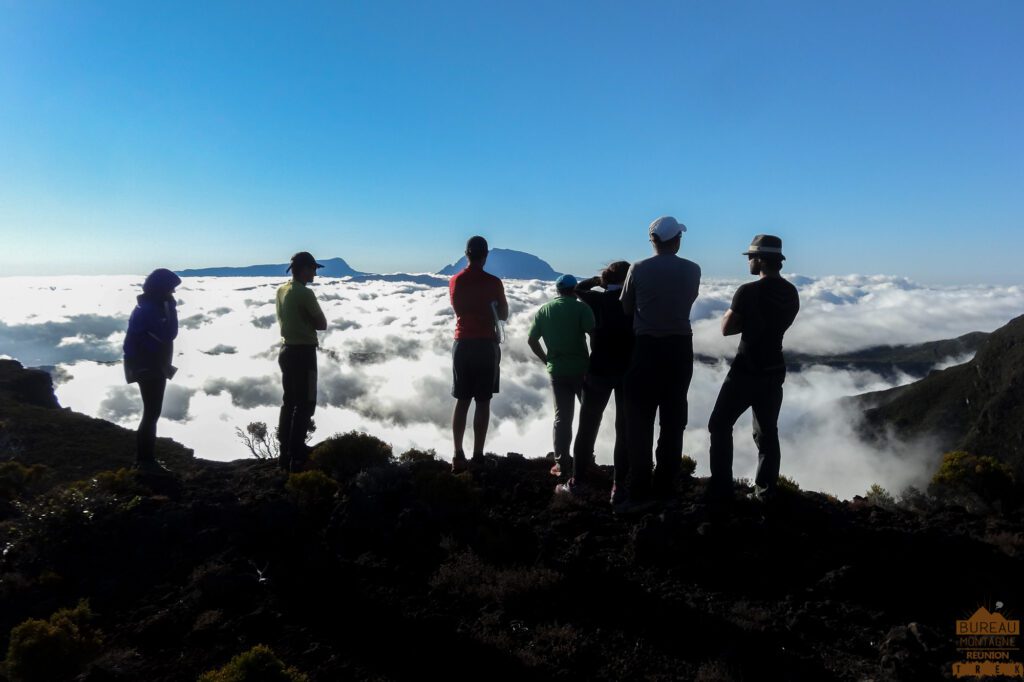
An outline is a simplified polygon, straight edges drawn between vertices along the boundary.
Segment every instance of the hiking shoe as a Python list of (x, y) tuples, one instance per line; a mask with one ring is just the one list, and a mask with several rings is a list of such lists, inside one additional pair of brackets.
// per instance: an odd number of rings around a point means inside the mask
[(775, 498), (775, 494), (771, 489), (755, 485), (754, 490), (746, 495), (746, 499), (757, 503), (764, 504), (769, 503)]
[(550, 474), (556, 477), (560, 477), (562, 474), (561, 466), (559, 462), (557, 462), (550, 468)]
[(583, 483), (577, 482), (575, 478), (571, 478), (565, 483), (559, 484), (555, 486), (555, 491), (556, 495), (562, 495), (574, 497), (580, 496), (583, 491)]
[(461, 473), (467, 470), (468, 466), (468, 461), (464, 453), (458, 452), (453, 456), (451, 469), (453, 474)]

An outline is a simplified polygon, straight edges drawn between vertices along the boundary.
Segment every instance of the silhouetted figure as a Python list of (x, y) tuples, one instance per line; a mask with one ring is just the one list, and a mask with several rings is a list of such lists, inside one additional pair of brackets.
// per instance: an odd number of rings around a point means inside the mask
[(308, 251), (294, 254), (287, 270), (292, 273), (292, 280), (278, 288), (276, 296), (276, 313), (283, 343), (279, 356), (279, 365), (282, 373), (283, 399), (278, 428), (280, 451), (279, 465), (285, 471), (301, 471), (305, 464), (308, 452), (306, 442), (311, 420), (316, 408), (317, 388), (317, 331), (327, 330), (327, 321), (312, 290), (308, 285), (314, 281), (317, 269), (323, 268)]
[(449, 285), (450, 300), (456, 316), (456, 325), (452, 352), (453, 374), (452, 395), (456, 400), (452, 421), (454, 448), (452, 467), (455, 472), (464, 470), (468, 466), (463, 444), (470, 403), (476, 402), (473, 422), (474, 442), (472, 457), (476, 461), (482, 461), (490, 413), (490, 400), (499, 390), (500, 371), (499, 322), (508, 319), (509, 311), (503, 285), (500, 279), (484, 271), (488, 253), (488, 243), (482, 236), (473, 236), (467, 242), (465, 252), (468, 266), (451, 278)]
[[(591, 351), (588, 370), (584, 380), (579, 422), (573, 449), (573, 474), (571, 479), (557, 488), (558, 492), (574, 494), (579, 488), (587, 483), (589, 469), (594, 466), (594, 447), (605, 409), (613, 393), (615, 400), (615, 426), (613, 504), (621, 497), (619, 490), (625, 490), (629, 466), (623, 379), (631, 358), (634, 342), (633, 317), (624, 312), (619, 297), (630, 264), (624, 260), (610, 264), (599, 276), (580, 281), (576, 288), (576, 295), (591, 308), (595, 319), (595, 327), (591, 334)], [(604, 291), (592, 291), (600, 285)]]
[(758, 449), (758, 461), (753, 498), (769, 499), (775, 492), (780, 467), (780, 448), (777, 422), (781, 407), (786, 369), (782, 349), (783, 336), (799, 312), (799, 298), (797, 288), (780, 275), (784, 258), (781, 238), (770, 235), (757, 235), (745, 255), (749, 258), (750, 274), (759, 276), (759, 280), (742, 285), (735, 293), (730, 308), (723, 316), (721, 326), (723, 335), (742, 334), (738, 350), (718, 397), (709, 421), (710, 441), (711, 496), (727, 500), (732, 497), (733, 427), (738, 418), (750, 407), (753, 412), (753, 437)]
[[(624, 380), (626, 401), (630, 465), (628, 499), (621, 499), (620, 510), (626, 512), (649, 501), (652, 494), (662, 497), (671, 496), (681, 461), (684, 431), (687, 423), (687, 392), (692, 375), (693, 349), (689, 314), (699, 289), (701, 270), (697, 264), (677, 256), (686, 227), (671, 217), (661, 217), (649, 226), (649, 238), (657, 255), (635, 262), (629, 269), (621, 294), (621, 300), (625, 313), (634, 315), (635, 344), (631, 363)], [(655, 413), (660, 418), (660, 433), (656, 451), (657, 467), (652, 476), (652, 454)]]
[(571, 275), (562, 275), (556, 281), (557, 298), (543, 305), (536, 314), (529, 333), (528, 344), (536, 356), (545, 364), (550, 377), (554, 400), (555, 411), (553, 429), (553, 441), (555, 464), (551, 471), (555, 476), (570, 472), (573, 463), (570, 452), (575, 401), (581, 394), (590, 359), (585, 336), (595, 328), (595, 317), (590, 307), (576, 299), (577, 280)]
[(174, 291), (181, 282), (180, 278), (169, 270), (161, 268), (153, 271), (145, 280), (142, 294), (137, 297), (137, 304), (131, 315), (123, 347), (125, 376), (128, 383), (138, 383), (143, 403), (143, 411), (137, 434), (136, 466), (148, 469), (161, 469), (155, 458), (156, 425), (161, 413), (166, 384), (176, 371), (172, 364), (173, 356), (173, 342), (179, 332)]

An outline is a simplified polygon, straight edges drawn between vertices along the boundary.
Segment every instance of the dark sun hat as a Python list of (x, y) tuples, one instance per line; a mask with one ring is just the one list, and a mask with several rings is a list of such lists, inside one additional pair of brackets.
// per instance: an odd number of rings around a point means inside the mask
[(299, 252), (292, 256), (290, 264), (286, 270), (288, 272), (297, 267), (314, 266), (318, 269), (325, 267), (321, 264), (317, 263), (316, 260), (310, 252)]
[(754, 237), (748, 250), (741, 255), (748, 256), (763, 256), (777, 258), (780, 260), (786, 260), (782, 252), (782, 239), (776, 236), (760, 234)]

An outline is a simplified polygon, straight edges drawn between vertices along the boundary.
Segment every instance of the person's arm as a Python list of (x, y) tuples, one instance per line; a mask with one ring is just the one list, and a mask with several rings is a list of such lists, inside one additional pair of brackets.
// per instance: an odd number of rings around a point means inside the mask
[(730, 308), (726, 312), (723, 316), (721, 322), (721, 329), (723, 336), (731, 336), (742, 332), (742, 317)]
[(498, 286), (499, 290), (499, 295), (496, 302), (497, 304), (497, 312), (499, 320), (507, 321), (509, 317), (509, 307), (503, 285), (499, 280)]
[(620, 301), (626, 315), (633, 315), (635, 312), (636, 298), (634, 276), (634, 266), (631, 265), (627, 273), (620, 296)]
[(601, 281), (600, 276), (595, 276), (578, 282), (575, 288), (577, 293), (584, 292), (588, 292), (596, 286), (600, 285)]
[(528, 339), (528, 345), (536, 356), (546, 365), (548, 360), (547, 355), (539, 340), (542, 335), (540, 313), (534, 319), (529, 332)]
[(536, 356), (546, 365), (548, 361), (546, 353), (540, 342), (540, 338), (530, 338), (528, 341), (528, 345)]
[(742, 312), (746, 295), (746, 285), (738, 288), (734, 295), (730, 307), (723, 316), (721, 322), (721, 331), (724, 336), (730, 336), (743, 332), (743, 317)]
[(307, 289), (309, 295), (306, 311), (311, 322), (315, 330), (324, 332), (327, 328), (327, 320), (313, 292)]

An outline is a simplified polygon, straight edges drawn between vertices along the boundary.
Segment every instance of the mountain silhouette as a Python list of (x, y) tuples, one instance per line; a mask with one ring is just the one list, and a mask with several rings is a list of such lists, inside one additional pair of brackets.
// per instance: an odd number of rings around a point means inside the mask
[[(555, 271), (548, 263), (536, 256), (525, 252), (507, 249), (495, 248), (490, 251), (484, 269), (488, 272), (500, 278), (507, 279), (532, 279), (548, 281), (555, 281), (562, 273)], [(468, 260), (464, 257), (440, 270), (437, 274), (449, 276), (456, 274), (465, 268)]]
[(854, 399), (864, 411), (865, 426), (869, 431), (880, 432), (890, 428), (904, 438), (930, 436), (937, 438), (939, 446), (946, 450), (961, 449), (980, 455), (991, 455), (1013, 466), (1018, 476), (1024, 475), (1024, 342), (1024, 315), (988, 335), (972, 361), (943, 370), (933, 372), (919, 381), (889, 390), (865, 394)]
[[(175, 272), (182, 277), (287, 277), (288, 263), (281, 264), (267, 264), (236, 267), (216, 267), (196, 269), (187, 269)], [(317, 260), (325, 267), (317, 271), (319, 276), (336, 277), (357, 276), (366, 274), (353, 269), (340, 257)]]

